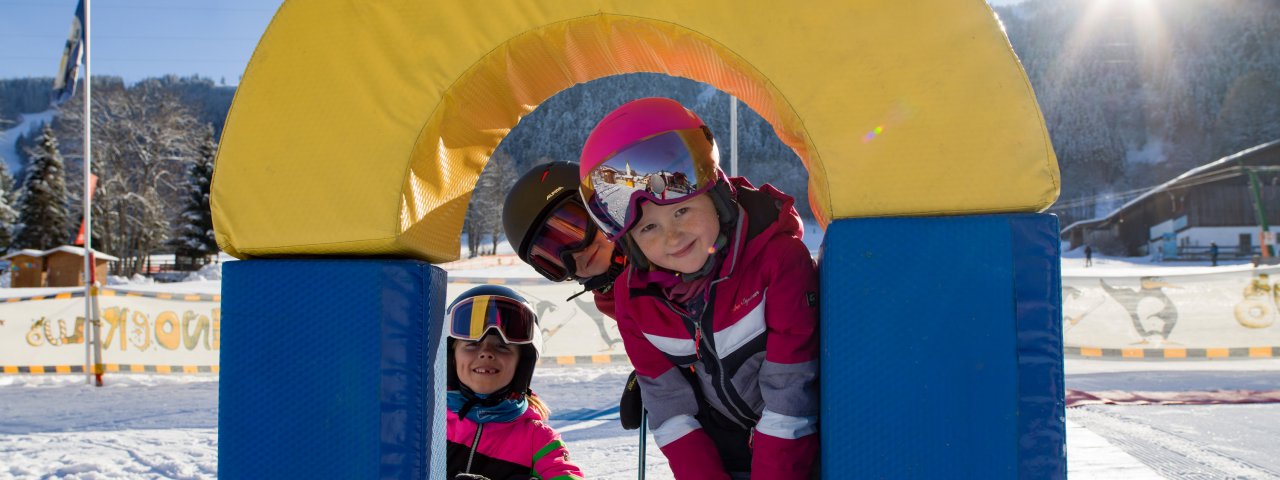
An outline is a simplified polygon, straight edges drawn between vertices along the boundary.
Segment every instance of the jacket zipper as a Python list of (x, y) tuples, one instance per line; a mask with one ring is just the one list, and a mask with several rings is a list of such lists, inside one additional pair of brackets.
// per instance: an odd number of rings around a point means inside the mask
[[(717, 353), (708, 340), (708, 347), (710, 355), (714, 360), (716, 369), (714, 373), (719, 387), (716, 392), (720, 400), (731, 412), (734, 421), (744, 428), (749, 428), (748, 424), (755, 423), (749, 416), (742, 411), (731, 397), (731, 393), (727, 386), (725, 369)], [(695, 329), (695, 358), (702, 360), (700, 353), (700, 347), (702, 343), (702, 326), (699, 320), (685, 314), (684, 309), (678, 308), (669, 301), (664, 298), (664, 302), (675, 312), (681, 313), (681, 317), (692, 323)], [(703, 313), (707, 310), (704, 304)]]
[(480, 423), (482, 424), (477, 424), (477, 432), (476, 432), (468, 459), (465, 471), (464, 473), (471, 473), (472, 463), (475, 454), (478, 449), (478, 446), (484, 424)]
[[(738, 205), (739, 214), (735, 230), (733, 250), (729, 259), (730, 263), (728, 273), (717, 272), (717, 278), (713, 279), (703, 294), (703, 317), (712, 300), (710, 293), (718, 284), (728, 279), (735, 270), (737, 257), (741, 254), (741, 249), (745, 243), (745, 224), (742, 220), (745, 216), (745, 209)], [(735, 419), (744, 427), (755, 422), (739, 407), (738, 402), (745, 403), (740, 397), (729, 391), (725, 383), (726, 374), (717, 354), (709, 344), (716, 361), (720, 383), (722, 400), (739, 418)], [(694, 323), (698, 328), (701, 332), (701, 322), (695, 319)], [(695, 352), (697, 347), (695, 343)]]
[(748, 424), (754, 424), (755, 422), (751, 420), (749, 416), (740, 410), (733, 397), (737, 397), (728, 389), (726, 381), (727, 374), (719, 358), (718, 354), (712, 349), (712, 355), (716, 358), (717, 371), (717, 375), (720, 385), (720, 390), (722, 392), (722, 402), (726, 404), (738, 417), (737, 419), (742, 426), (748, 428)]
[(701, 325), (695, 322), (695, 358), (700, 360), (701, 358), (700, 354), (701, 334)]

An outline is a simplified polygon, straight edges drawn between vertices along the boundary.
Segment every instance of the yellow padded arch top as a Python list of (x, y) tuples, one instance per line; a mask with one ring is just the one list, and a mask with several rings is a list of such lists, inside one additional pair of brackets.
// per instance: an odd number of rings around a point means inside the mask
[(461, 0), (289, 0), (280, 8), (258, 45), (237, 92), (221, 142), (211, 197), (217, 240), (225, 251), (240, 258), (295, 256), (404, 256), (439, 262), (457, 259), (464, 213), (479, 173), (506, 133), (545, 99), (576, 84), (616, 74), (654, 72), (705, 82), (739, 98), (764, 117), (810, 170), (811, 205), (823, 224), (837, 218), (1039, 211), (1052, 204), (1059, 192), (1059, 172), (1044, 123), (1028, 81), (996, 18), (983, 0), (925, 0), (919, 1), (821, 0), (783, 6), (783, 2), (578, 0), (477, 2)]

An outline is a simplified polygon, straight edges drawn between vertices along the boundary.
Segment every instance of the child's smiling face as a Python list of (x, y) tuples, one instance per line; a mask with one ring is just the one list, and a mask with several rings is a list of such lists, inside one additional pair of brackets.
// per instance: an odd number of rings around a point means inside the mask
[(683, 202), (667, 205), (657, 205), (646, 201), (640, 205), (641, 217), (630, 234), (646, 258), (656, 266), (682, 273), (694, 273), (701, 269), (710, 255), (714, 253), (714, 246), (720, 230), (719, 219), (711, 199), (704, 193)]
[(480, 342), (469, 342), (461, 339), (454, 342), (454, 358), (459, 381), (476, 393), (483, 394), (491, 394), (511, 383), (518, 363), (518, 346), (504, 343), (499, 335), (489, 333)]

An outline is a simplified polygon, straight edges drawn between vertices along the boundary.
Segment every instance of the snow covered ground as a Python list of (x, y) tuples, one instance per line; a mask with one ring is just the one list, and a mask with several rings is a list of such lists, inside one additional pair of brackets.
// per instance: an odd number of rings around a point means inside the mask
[[(120, 375), (109, 377), (105, 388), (90, 387), (78, 376), (0, 376), (0, 478), (54, 478), (77, 479), (133, 478), (211, 478), (217, 475), (217, 376), (148, 376)], [(1276, 441), (1280, 439), (1279, 406), (1270, 404), (1142, 407), (1084, 407), (1068, 410), (1068, 466), (1071, 479), (1215, 478), (1275, 478), (1280, 469), (1274, 457)], [(616, 413), (611, 413), (629, 369), (626, 365), (582, 366), (540, 368), (533, 384), (553, 410), (553, 425), (562, 433), (575, 459), (593, 478), (616, 479), (634, 478), (638, 464), (638, 432), (621, 430)], [(1221, 374), (1229, 383), (1275, 381), (1280, 375), (1280, 361), (1251, 361), (1194, 365), (1195, 370), (1121, 362), (1068, 360), (1068, 370), (1089, 373), (1068, 375), (1068, 387), (1114, 387), (1150, 373), (1145, 368), (1164, 373), (1162, 388), (1201, 388), (1215, 381), (1200, 368)], [(646, 478), (671, 478), (666, 462), (649, 436)], [(1250, 371), (1264, 375), (1263, 380), (1242, 380)]]
[[(123, 375), (108, 376), (105, 388), (90, 387), (81, 376), (36, 376), (0, 375), (0, 479), (213, 478), (217, 473), (218, 376), (191, 376)], [(1275, 454), (1280, 441), (1280, 404), (1148, 406), (1087, 406), (1068, 410), (1067, 448), (1069, 476), (1074, 479), (1216, 478), (1280, 478), (1280, 460)], [(553, 409), (553, 425), (563, 434), (575, 461), (586, 468), (589, 478), (622, 479), (637, 476), (638, 432), (622, 430), (613, 409), (630, 368), (623, 364), (542, 367), (535, 376), (534, 387)], [(1280, 360), (1184, 361), (1180, 362), (1067, 359), (1067, 388), (1090, 390), (1135, 389), (1169, 391), (1229, 389), (1280, 389)], [(450, 264), (451, 276), (518, 278), (533, 275), (518, 263), (472, 260)], [(218, 279), (174, 284), (127, 284), (114, 287), (149, 291), (219, 293)], [(1137, 269), (1199, 269), (1203, 265), (1173, 266), (1095, 257), (1095, 269), (1129, 275)], [(646, 478), (671, 478), (664, 458), (649, 435)], [(1064, 255), (1064, 272), (1085, 270), (1077, 251)], [(13, 290), (0, 288), (0, 296), (14, 296)]]
[(1162, 276), (1210, 273), (1222, 273), (1230, 271), (1246, 271), (1252, 268), (1251, 262), (1241, 260), (1220, 261), (1218, 267), (1213, 267), (1209, 261), (1178, 261), (1158, 262), (1148, 257), (1108, 257), (1094, 254), (1092, 266), (1086, 267), (1082, 247), (1067, 251), (1068, 244), (1062, 243), (1062, 274), (1067, 277), (1074, 276)]

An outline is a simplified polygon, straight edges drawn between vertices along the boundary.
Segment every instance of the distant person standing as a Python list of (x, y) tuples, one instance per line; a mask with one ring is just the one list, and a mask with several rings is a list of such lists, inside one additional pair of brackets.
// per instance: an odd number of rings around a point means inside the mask
[(1218, 261), (1219, 249), (1218, 245), (1214, 242), (1211, 242), (1210, 246), (1210, 250), (1211, 262), (1212, 266), (1217, 266)]
[(1092, 249), (1090, 245), (1086, 245), (1084, 250), (1085, 258), (1085, 267), (1090, 267), (1092, 264)]

